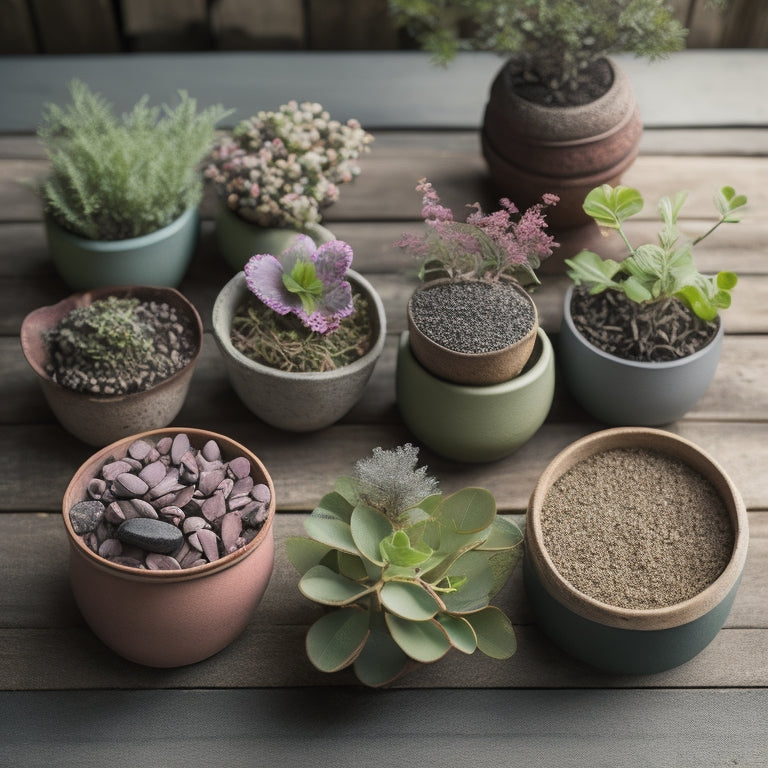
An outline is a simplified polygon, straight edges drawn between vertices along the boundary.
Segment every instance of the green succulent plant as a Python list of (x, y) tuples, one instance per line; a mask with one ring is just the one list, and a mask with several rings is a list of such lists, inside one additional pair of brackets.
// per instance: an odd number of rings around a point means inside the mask
[(432, 663), (454, 648), (468, 655), (478, 650), (498, 660), (510, 657), (517, 650), (514, 631), (508, 616), (490, 603), (508, 579), (520, 557), (523, 534), (514, 523), (496, 514), (496, 502), (489, 490), (469, 487), (443, 497), (424, 466), (416, 470), (418, 449), (407, 444), (389, 452), (377, 447), (370, 458), (356, 462), (354, 476), (339, 478), (304, 523), (309, 538), (293, 537), (286, 542), (289, 559), (301, 574), (299, 589), (306, 597), (329, 608), (309, 629), (305, 643), (309, 659), (320, 671), (333, 672), (352, 666), (361, 683), (379, 687), (395, 680), (412, 662)]

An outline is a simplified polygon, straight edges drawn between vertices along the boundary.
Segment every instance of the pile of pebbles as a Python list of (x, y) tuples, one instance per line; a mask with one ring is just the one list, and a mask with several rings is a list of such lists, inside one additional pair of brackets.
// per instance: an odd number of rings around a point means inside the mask
[(104, 559), (137, 569), (172, 570), (192, 568), (212, 562), (244, 546), (256, 536), (266, 519), (271, 498), (269, 486), (253, 481), (249, 459), (243, 456), (224, 461), (218, 442), (210, 440), (199, 450), (193, 448), (186, 432), (160, 438), (155, 444), (139, 438), (129, 445), (126, 457), (109, 459), (88, 485), (88, 498), (73, 505), (69, 512), (69, 519), (76, 534), (81, 537), (87, 547)]

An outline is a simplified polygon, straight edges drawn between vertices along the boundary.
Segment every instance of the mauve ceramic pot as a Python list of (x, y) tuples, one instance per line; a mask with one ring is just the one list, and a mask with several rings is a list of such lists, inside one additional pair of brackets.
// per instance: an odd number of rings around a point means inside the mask
[(50, 217), (45, 217), (45, 230), (52, 261), (58, 273), (71, 289), (81, 291), (104, 286), (131, 285), (178, 286), (186, 273), (194, 252), (199, 230), (199, 215), (196, 207), (187, 209), (180, 217), (165, 227), (143, 236), (113, 241), (91, 240), (74, 235), (56, 224)]
[(569, 286), (564, 299), (563, 315), (558, 344), (558, 355), (565, 383), (577, 402), (596, 419), (608, 425), (655, 426), (670, 423), (682, 417), (704, 394), (712, 381), (720, 358), (724, 329), (721, 321), (716, 335), (708, 345), (694, 354), (674, 361), (653, 363), (627, 360), (602, 351), (583, 337), (575, 327), (571, 312), (573, 286)]
[(302, 432), (319, 430), (336, 422), (350, 410), (360, 397), (384, 348), (386, 332), (386, 316), (382, 300), (371, 284), (355, 270), (348, 270), (347, 277), (354, 287), (364, 293), (368, 301), (374, 333), (373, 345), (366, 354), (349, 364), (330, 371), (318, 372), (287, 372), (255, 362), (237, 350), (231, 342), (230, 331), (233, 317), (236, 310), (249, 293), (243, 271), (239, 272), (222, 288), (214, 304), (212, 318), (214, 336), (221, 352), (230, 383), (243, 403), (264, 422), (284, 430)]
[[(196, 309), (183, 295), (173, 288), (149, 286), (117, 286), (101, 288), (70, 296), (54, 305), (39, 308), (28, 314), (23, 321), (20, 336), (22, 349), (28, 362), (39, 378), (45, 399), (63, 428), (84, 442), (96, 446), (101, 446), (137, 432), (166, 426), (174, 419), (183, 406), (202, 344), (203, 332), (202, 321)], [(175, 374), (147, 390), (126, 395), (98, 396), (69, 389), (52, 380), (45, 369), (47, 353), (40, 333), (53, 327), (74, 308), (85, 306), (110, 295), (165, 302), (175, 308), (191, 321), (196, 335), (196, 349), (190, 362)]]
[[(624, 674), (649, 674), (675, 667), (693, 658), (711, 642), (723, 625), (736, 595), (746, 559), (749, 535), (746, 509), (738, 489), (716, 461), (690, 441), (665, 431), (638, 427), (623, 427), (595, 432), (569, 445), (552, 460), (537, 482), (528, 505), (525, 537), (524, 584), (537, 624), (556, 645), (577, 659), (609, 672)], [(582, 593), (560, 575), (545, 545), (541, 521), (542, 505), (551, 486), (574, 465), (592, 455), (608, 450), (633, 447), (653, 449), (679, 459), (711, 482), (727, 509), (734, 534), (734, 543), (729, 562), (719, 577), (696, 596), (677, 604), (658, 609), (630, 609), (611, 606)]]
[[(64, 494), (61, 511), (70, 546), (69, 575), (76, 602), (88, 626), (108, 647), (128, 660), (154, 667), (176, 667), (198, 662), (220, 651), (240, 635), (249, 622), (268, 585), (274, 563), (274, 542), (273, 525), (276, 506), (273, 482), (262, 462), (244, 446), (223, 435), (192, 428), (168, 428), (137, 434), (113, 443), (94, 454), (75, 473)], [(245, 546), (212, 563), (183, 570), (140, 570), (109, 561), (92, 552), (73, 531), (68, 512), (76, 502), (85, 499), (88, 482), (96, 476), (108, 458), (125, 456), (129, 445), (136, 439), (145, 438), (154, 442), (164, 435), (172, 436), (181, 432), (187, 433), (194, 448), (201, 448), (210, 439), (217, 440), (225, 460), (245, 456), (249, 461), (254, 482), (268, 485), (271, 495), (267, 517), (257, 536)]]

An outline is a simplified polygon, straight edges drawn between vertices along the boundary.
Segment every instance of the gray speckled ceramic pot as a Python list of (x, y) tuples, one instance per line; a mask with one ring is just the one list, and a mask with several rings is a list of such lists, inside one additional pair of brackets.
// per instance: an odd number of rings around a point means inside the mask
[[(22, 348), (28, 362), (39, 378), (46, 401), (61, 425), (74, 436), (91, 445), (101, 446), (137, 432), (166, 426), (175, 418), (184, 403), (194, 368), (201, 350), (203, 334), (202, 321), (196, 309), (183, 295), (173, 288), (149, 286), (102, 287), (82, 294), (74, 294), (54, 305), (39, 308), (28, 314), (23, 322), (20, 335)], [(111, 295), (166, 302), (176, 308), (190, 320), (196, 332), (196, 350), (192, 359), (183, 369), (148, 390), (120, 396), (97, 396), (71, 390), (52, 380), (45, 370), (47, 353), (41, 337), (43, 331), (52, 327), (73, 309)]]
[(362, 357), (350, 364), (331, 371), (313, 373), (286, 372), (255, 362), (237, 350), (231, 342), (230, 333), (232, 318), (237, 308), (248, 293), (244, 272), (239, 272), (222, 288), (214, 304), (212, 319), (214, 336), (221, 351), (230, 382), (242, 402), (259, 418), (270, 425), (290, 431), (301, 432), (318, 430), (331, 425), (347, 413), (360, 397), (383, 350), (386, 332), (386, 317), (382, 301), (370, 283), (354, 270), (348, 270), (347, 275), (353, 286), (362, 291), (368, 299), (375, 333), (375, 340), (370, 350)]

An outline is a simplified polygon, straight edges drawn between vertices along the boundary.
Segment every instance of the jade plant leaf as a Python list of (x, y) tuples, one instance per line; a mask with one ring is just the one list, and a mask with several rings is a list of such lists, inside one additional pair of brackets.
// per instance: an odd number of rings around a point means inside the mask
[(501, 610), (494, 606), (488, 606), (485, 610), (470, 614), (465, 617), (472, 627), (477, 637), (477, 647), (484, 653), (492, 658), (503, 659), (509, 658), (515, 653), (517, 646), (514, 630), (510, 620)]
[(336, 549), (353, 554), (359, 554), (351, 533), (349, 524), (335, 518), (328, 518), (311, 515), (304, 521), (305, 530), (313, 539)]
[(400, 530), (395, 532), (380, 542), (380, 550), (384, 561), (398, 567), (411, 568), (425, 563), (432, 555), (432, 549), (427, 545), (418, 543), (412, 544), (406, 532)]
[(424, 621), (433, 617), (442, 607), (434, 596), (425, 588), (414, 582), (396, 581), (390, 581), (383, 585), (380, 594), (380, 599), (387, 610), (399, 617), (413, 621)]
[(357, 502), (358, 493), (356, 481), (352, 477), (346, 476), (339, 476), (334, 483), (333, 487), (333, 491), (342, 497), (348, 503), (348, 509), (347, 520)]
[(392, 535), (394, 529), (390, 520), (382, 513), (368, 506), (360, 505), (355, 508), (351, 515), (350, 526), (352, 537), (359, 551), (369, 560), (380, 565), (384, 565), (384, 559), (380, 548), (380, 544), (382, 540)]
[(330, 673), (340, 670), (352, 663), (359, 655), (369, 635), (369, 618), (367, 612), (355, 607), (348, 607), (324, 615), (311, 626), (306, 636), (306, 650), (310, 660), (319, 670)]
[(366, 567), (364, 560), (358, 556), (343, 552), (337, 552), (337, 569), (338, 573), (345, 577), (354, 581), (362, 581), (369, 577), (369, 573)]
[(503, 516), (495, 517), (488, 536), (485, 541), (477, 548), (483, 550), (495, 550), (510, 549), (522, 544), (523, 538), (523, 533), (519, 526), (514, 522)]
[(336, 518), (344, 522), (349, 523), (353, 509), (353, 505), (340, 493), (334, 491), (322, 497), (317, 507), (314, 509), (312, 514), (316, 516)]
[(434, 619), (420, 622), (415, 622), (402, 619), (390, 613), (386, 613), (385, 618), (387, 627), (393, 639), (402, 650), (411, 658), (424, 663), (431, 663), (443, 657), (451, 647), (447, 634), (438, 622)]
[(461, 556), (449, 569), (447, 577), (451, 591), (440, 594), (447, 610), (452, 613), (466, 613), (480, 610), (488, 605), (490, 593), (494, 584), (493, 572), (487, 558), (483, 553), (471, 551)]
[(477, 649), (477, 638), (471, 624), (463, 617), (446, 614), (440, 614), (436, 618), (445, 631), (452, 646), (458, 650), (466, 654), (471, 654)]
[(367, 587), (351, 580), (323, 565), (317, 565), (306, 572), (299, 582), (299, 590), (308, 598), (322, 604), (329, 605), (342, 605), (350, 603), (357, 599), (369, 591)]
[(487, 490), (483, 488), (466, 488), (444, 497), (433, 514), (443, 524), (459, 534), (472, 534), (485, 530), (492, 522), (496, 513), (496, 504), (494, 496)]
[(409, 658), (386, 631), (376, 629), (372, 629), (365, 645), (354, 663), (354, 671), (358, 678), (363, 684), (373, 687), (380, 687), (391, 682), (404, 672), (410, 662)]
[(301, 537), (291, 537), (286, 540), (286, 553), (289, 560), (296, 569), (302, 574), (306, 573), (312, 567), (319, 564), (327, 554), (331, 551), (330, 547), (314, 540)]

